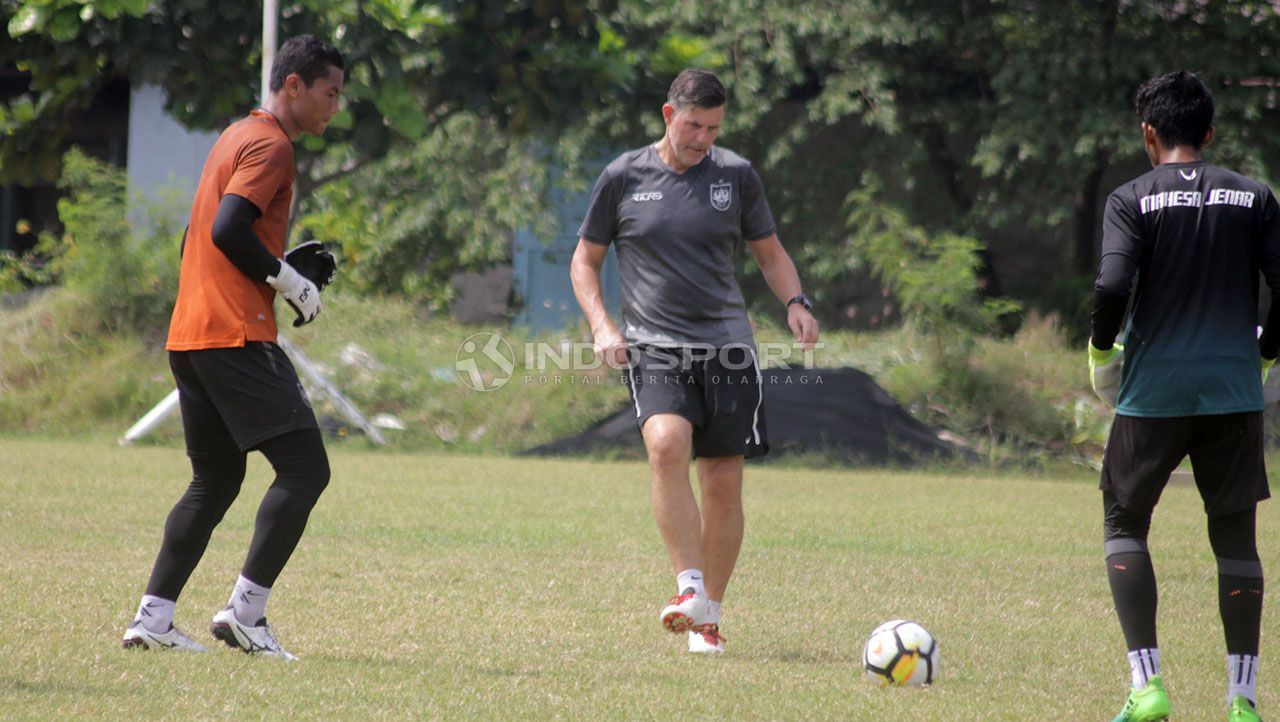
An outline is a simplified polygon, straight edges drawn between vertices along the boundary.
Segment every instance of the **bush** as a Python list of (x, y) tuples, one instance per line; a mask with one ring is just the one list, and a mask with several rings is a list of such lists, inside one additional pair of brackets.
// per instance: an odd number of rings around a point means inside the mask
[(976, 239), (951, 233), (933, 234), (909, 223), (904, 213), (880, 201), (873, 185), (849, 195), (852, 263), (866, 263), (892, 291), (903, 308), (904, 326), (898, 338), (906, 346), (875, 370), (868, 369), (891, 394), (925, 422), (968, 438), (994, 460), (1006, 445), (1016, 447), (1020, 456), (1037, 449), (1059, 454), (1093, 453), (1101, 443), (1109, 416), (1087, 390), (1081, 354), (1071, 347), (1056, 318), (1030, 318), (1013, 338), (998, 338), (992, 333), (1020, 307), (1014, 300), (982, 297), (979, 275), (981, 243)]
[(63, 233), (43, 233), (31, 256), (22, 259), (11, 255), (0, 257), (0, 291), (13, 290), (21, 278), (38, 284), (61, 283), (85, 303), (76, 312), (85, 329), (96, 327), (112, 332), (161, 330), (167, 325), (176, 293), (179, 264), (178, 245), (182, 230), (174, 205), (135, 199), (134, 223), (131, 219), (124, 172), (73, 147), (64, 157), (63, 173), (57, 186), (67, 194), (57, 203)]
[(550, 180), (547, 161), (530, 143), (505, 136), (494, 124), (463, 112), (449, 119), (419, 143), (321, 187), (306, 201), (298, 230), (340, 252), (342, 271), (336, 280), (340, 287), (368, 296), (400, 296), (437, 311), (448, 307), (455, 293), (449, 281), (456, 273), (483, 270), (510, 259), (512, 239), (517, 229), (530, 228), (543, 238), (553, 235), (555, 219), (547, 203)]

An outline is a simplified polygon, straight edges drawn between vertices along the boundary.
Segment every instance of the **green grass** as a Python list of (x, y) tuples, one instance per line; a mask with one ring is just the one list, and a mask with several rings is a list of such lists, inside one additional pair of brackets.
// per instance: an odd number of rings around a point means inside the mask
[[(746, 545), (724, 609), (728, 651), (722, 658), (692, 658), (655, 618), (674, 585), (649, 509), (645, 469), (641, 464), (523, 460), (334, 449), (334, 477), (293, 560), (277, 584), (269, 613), (283, 640), (303, 661), (291, 666), (220, 649), (203, 656), (123, 651), (119, 640), (141, 593), (168, 508), (181, 492), (189, 467), (178, 448), (0, 439), (0, 700), (4, 717), (38, 719), (217, 718), (645, 719), (1058, 720), (1109, 719), (1122, 702), (1128, 670), (1101, 563), (1100, 502), (1091, 474), (1065, 478), (1019, 478), (766, 468), (748, 469)], [(1151, 542), (1161, 586), (1162, 651), (1175, 713), (1181, 720), (1221, 719), (1224, 649), (1217, 619), (1214, 566), (1194, 488), (1170, 487), (1156, 517)], [(179, 603), (177, 622), (202, 639), (207, 619), (225, 600), (242, 560), (269, 468), (255, 455), (240, 502), (231, 509)], [(942, 649), (942, 680), (930, 689), (882, 690), (865, 683), (857, 667), (862, 641), (878, 622), (900, 617), (916, 620), (936, 634)], [(1269, 505), (1260, 521), (1264, 563), (1280, 557)], [(1272, 635), (1263, 635), (1263, 657), (1274, 660)], [(1264, 675), (1263, 712), (1271, 700)]]

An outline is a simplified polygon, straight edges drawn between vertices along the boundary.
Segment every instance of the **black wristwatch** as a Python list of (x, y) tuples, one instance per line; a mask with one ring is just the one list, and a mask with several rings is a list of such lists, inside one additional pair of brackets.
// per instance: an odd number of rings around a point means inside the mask
[(786, 306), (788, 308), (794, 304), (800, 304), (807, 310), (811, 310), (813, 306), (813, 302), (804, 294), (802, 293), (787, 301)]

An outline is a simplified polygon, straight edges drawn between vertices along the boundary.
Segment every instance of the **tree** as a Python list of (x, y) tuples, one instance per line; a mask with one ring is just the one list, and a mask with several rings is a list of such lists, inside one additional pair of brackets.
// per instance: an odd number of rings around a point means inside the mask
[[(396, 288), (437, 303), (447, 299), (448, 273), (493, 263), (513, 229), (537, 220), (552, 162), (550, 153), (535, 154), (532, 149), (554, 147), (560, 128), (575, 123), (581, 108), (626, 83), (634, 68), (602, 34), (596, 10), (609, 10), (609, 0), (537, 0), (533, 3), (498, 0), (297, 0), (281, 6), (281, 38), (306, 31), (330, 39), (344, 52), (347, 68), (344, 108), (323, 138), (304, 137), (299, 149), (294, 211), (307, 206), (318, 190), (361, 173), (359, 186), (347, 183), (317, 205), (332, 225), (377, 232), (373, 236), (338, 238), (331, 230), (320, 234), (347, 245), (353, 257), (400, 260), (370, 270), (358, 285)], [(79, 0), (0, 0), (0, 16), (14, 41), (0, 48), (0, 64), (13, 64), (31, 74), (31, 91), (0, 106), (0, 182), (56, 177), (69, 121), (111, 77), (160, 84), (168, 93), (168, 111), (189, 127), (219, 129), (254, 105), (258, 95), (261, 17), (253, 7), (207, 0), (108, 0), (86, 4)], [(499, 180), (524, 185), (518, 196)], [(373, 187), (387, 196), (367, 195)], [(476, 216), (476, 208), (495, 212)]]
[[(415, 208), (431, 208), (432, 165), (404, 166), (409, 158), (435, 158), (422, 144), (499, 139), (490, 156), (481, 148), (458, 148), (458, 158), (500, 158), (499, 167), (537, 147), (535, 188), (545, 188), (552, 168), (563, 171), (562, 182), (581, 188), (589, 181), (586, 161), (654, 139), (662, 132), (658, 111), (667, 83), (684, 66), (708, 67), (720, 73), (732, 93), (722, 142), (757, 162), (788, 243), (816, 284), (827, 323), (845, 323), (859, 301), (882, 298), (863, 258), (849, 262), (848, 197), (874, 183), (876, 198), (901, 210), (913, 228), (981, 240), (986, 293), (1015, 295), (1038, 305), (1079, 313), (1095, 261), (1101, 204), (1110, 186), (1145, 167), (1130, 103), (1139, 82), (1158, 73), (1185, 66), (1201, 73), (1218, 97), (1218, 138), (1209, 157), (1249, 173), (1275, 177), (1280, 169), (1280, 137), (1273, 133), (1280, 55), (1268, 50), (1280, 27), (1275, 3), (1252, 0), (1108, 0), (1074, 4), (1040, 0), (726, 0), (704, 3), (591, 0), (435, 0), (295, 0), (282, 7), (282, 35), (306, 31), (335, 38), (349, 59), (348, 105), (324, 139), (309, 139), (299, 158), (299, 203), (329, 183), (357, 175), (364, 187), (375, 187), (377, 172), (419, 173)], [(32, 93), (0, 107), (0, 180), (50, 174), (64, 123), (106, 77), (122, 74), (165, 85), (174, 114), (192, 125), (217, 126), (242, 113), (256, 98), (259, 19), (254, 13), (210, 0), (0, 0), (0, 14), (14, 40), (0, 48), (0, 60), (31, 71)], [(454, 178), (442, 198), (464, 187), (501, 191), (479, 179)], [(750, 298), (769, 298), (757, 276), (745, 288)], [(420, 228), (457, 227), (438, 216)], [(455, 237), (437, 251), (467, 248)], [(498, 208), (487, 196), (471, 206)], [(345, 191), (324, 200), (331, 210)], [(490, 250), (466, 258), (493, 258)]]
[(843, 263), (845, 199), (870, 176), (883, 191), (877, 197), (906, 211), (912, 223), (933, 231), (977, 236), (991, 249), (1002, 235), (1020, 238), (1015, 257), (995, 258), (995, 266), (1071, 270), (1062, 299), (1046, 298), (1063, 274), (1032, 273), (1003, 280), (1012, 292), (1065, 306), (1083, 297), (1096, 260), (1101, 200), (1120, 174), (1141, 171), (1144, 162), (1131, 105), (1136, 86), (1150, 76), (1185, 66), (1202, 74), (1217, 96), (1219, 139), (1210, 157), (1264, 178), (1280, 171), (1280, 140), (1272, 130), (1276, 120), (1274, 87), (1280, 77), (1280, 56), (1264, 50), (1280, 28), (1275, 3), (1224, 0), (1072, 3), (1000, 0), (859, 0), (799, 3), (733, 0), (721, 3), (671, 5), (632, 14), (632, 19), (653, 28), (682, 27), (728, 61), (723, 73), (732, 95), (724, 142), (760, 161), (772, 202), (810, 270), (819, 273), (828, 306), (844, 306), (841, 291), (867, 287), (859, 278), (868, 266)]
[[(520, 134), (555, 125), (601, 87), (615, 84), (620, 66), (601, 44), (589, 3), (579, 0), (541, 0), (531, 3), (496, 0), (444, 0), (428, 3), (400, 0), (298, 0), (281, 7), (281, 37), (308, 32), (333, 40), (343, 50), (348, 66), (346, 107), (325, 138), (307, 138), (299, 162), (299, 195), (302, 200), (316, 187), (386, 155), (394, 147), (422, 140), (454, 113), (471, 112), (495, 120), (504, 131)], [(106, 0), (89, 4), (76, 0), (0, 0), (0, 16), (14, 41), (0, 48), (0, 61), (31, 73), (31, 91), (0, 106), (0, 180), (25, 180), (56, 175), (60, 144), (70, 117), (83, 108), (108, 79), (119, 76), (162, 85), (169, 95), (168, 111), (192, 128), (221, 128), (253, 106), (258, 95), (261, 17), (252, 6), (203, 0)]]

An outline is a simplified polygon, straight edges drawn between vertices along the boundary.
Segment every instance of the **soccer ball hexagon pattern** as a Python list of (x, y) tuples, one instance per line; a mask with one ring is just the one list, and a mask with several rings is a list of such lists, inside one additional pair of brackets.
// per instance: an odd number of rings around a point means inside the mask
[(866, 643), (863, 653), (863, 666), (868, 679), (881, 686), (915, 686), (931, 684), (937, 680), (939, 672), (939, 647), (932, 635), (918, 624), (904, 620), (893, 620), (880, 625), (871, 634)]

